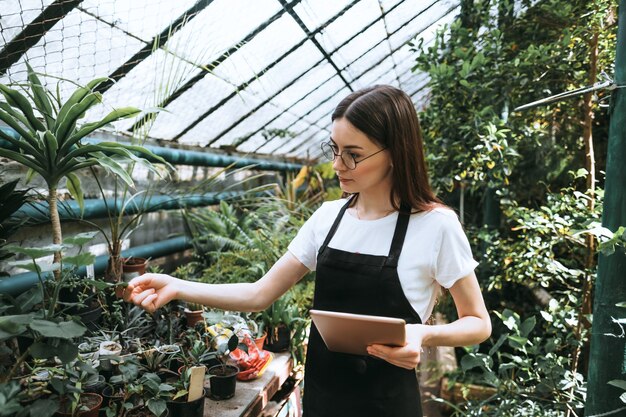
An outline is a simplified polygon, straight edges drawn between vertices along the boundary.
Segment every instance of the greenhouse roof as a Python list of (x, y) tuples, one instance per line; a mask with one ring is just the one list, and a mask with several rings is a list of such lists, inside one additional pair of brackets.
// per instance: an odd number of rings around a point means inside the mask
[(411, 70), (416, 62), (409, 41), (421, 37), (427, 45), (440, 25), (451, 22), (459, 11), (460, 0), (413, 1), (409, 0), (176, 0), (133, 0), (0, 0), (0, 83), (20, 83), (26, 79), (26, 62), (43, 75), (51, 91), (58, 87), (62, 99), (69, 96), (77, 83), (83, 85), (95, 77), (110, 77), (113, 81), (100, 85), (104, 103), (86, 115), (87, 121), (101, 117), (115, 107), (135, 106), (143, 109), (164, 108), (152, 124), (146, 118), (117, 122), (115, 129), (129, 132), (144, 127), (152, 139), (189, 146), (286, 157), (317, 158), (320, 144), (330, 133), (330, 114), (340, 99), (350, 92), (372, 84), (390, 84), (400, 87), (410, 95), (418, 107), (425, 103), (427, 76)]

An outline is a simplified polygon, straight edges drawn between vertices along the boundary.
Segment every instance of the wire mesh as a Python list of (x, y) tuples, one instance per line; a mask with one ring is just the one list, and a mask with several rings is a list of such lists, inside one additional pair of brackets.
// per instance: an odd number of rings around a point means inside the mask
[[(103, 104), (87, 113), (85, 122), (101, 117), (112, 108), (131, 105), (145, 109), (164, 107), (148, 132), (151, 138), (176, 141), (183, 144), (256, 153), (304, 157), (318, 155), (316, 140), (329, 135), (330, 113), (339, 100), (350, 91), (374, 83), (387, 83), (398, 86), (412, 95), (418, 106), (427, 98), (426, 76), (413, 72), (414, 54), (405, 43), (419, 34), (428, 43), (440, 25), (451, 21), (458, 11), (459, 0), (433, 0), (426, 2), (402, 0), (293, 0), (281, 3), (277, 0), (180, 0), (176, 2), (160, 0), (0, 0), (0, 82), (18, 84), (26, 80), (26, 61), (37, 71), (50, 89), (58, 89), (63, 100), (77, 87), (96, 77), (111, 77), (111, 81), (102, 86)], [(145, 123), (143, 119), (119, 121), (113, 128), (129, 132)]]

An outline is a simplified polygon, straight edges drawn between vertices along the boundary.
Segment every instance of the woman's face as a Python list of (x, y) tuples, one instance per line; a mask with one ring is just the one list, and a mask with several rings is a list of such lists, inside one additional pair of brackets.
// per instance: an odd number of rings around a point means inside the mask
[(333, 162), (333, 168), (338, 176), (342, 192), (366, 194), (381, 192), (387, 199), (391, 185), (391, 158), (388, 150), (381, 151), (382, 147), (372, 141), (362, 132), (355, 127), (345, 118), (338, 118), (333, 123), (331, 137), (331, 142), (335, 148), (335, 153), (340, 154), (347, 151), (343, 158), (353, 157), (357, 163), (355, 169), (349, 169), (340, 157), (336, 157)]

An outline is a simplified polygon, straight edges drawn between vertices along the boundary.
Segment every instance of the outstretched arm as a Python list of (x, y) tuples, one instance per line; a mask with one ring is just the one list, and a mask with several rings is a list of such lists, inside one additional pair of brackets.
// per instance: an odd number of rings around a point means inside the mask
[(443, 325), (432, 325), (411, 324), (406, 326), (407, 338), (407, 345), (403, 347), (392, 347), (380, 345), (372, 345), (367, 349), (370, 354), (381, 358), (395, 365), (409, 369), (414, 368), (419, 363), (422, 346), (465, 346), (479, 343), (487, 339), (491, 333), (491, 322), (474, 272), (459, 280), (449, 289), (454, 300), (459, 318), (454, 322)]
[(259, 311), (265, 309), (305, 275), (309, 271), (297, 258), (287, 251), (260, 280), (252, 283), (216, 284), (207, 284), (178, 279), (165, 274), (145, 274), (130, 281), (124, 293), (124, 299), (152, 312), (175, 299), (198, 303), (217, 308), (236, 311)]

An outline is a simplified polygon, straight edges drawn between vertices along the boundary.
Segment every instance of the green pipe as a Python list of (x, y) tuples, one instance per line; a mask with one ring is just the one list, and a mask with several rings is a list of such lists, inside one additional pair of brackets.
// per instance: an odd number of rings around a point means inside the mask
[[(626, 391), (608, 383), (612, 381), (626, 381), (626, 339), (623, 334), (626, 321), (626, 309), (616, 304), (626, 302), (626, 253), (619, 249), (609, 256), (599, 255), (598, 273), (595, 288), (587, 392), (585, 416), (621, 416), (626, 415), (626, 404), (619, 398)], [(614, 82), (621, 87), (611, 92), (610, 122), (602, 225), (614, 232), (621, 226), (626, 226), (626, 147), (626, 81), (626, 0), (620, 0)]]
[[(302, 164), (242, 157), (188, 150), (163, 147), (148, 145), (142, 146), (173, 165), (186, 165), (206, 167), (224, 167), (241, 168), (250, 167), (256, 170), (267, 171), (296, 171), (302, 168)], [(14, 130), (4, 126), (0, 126), (0, 128), (4, 133), (8, 134), (17, 139), (20, 137)], [(0, 147), (12, 150), (17, 150), (17, 148), (7, 141), (0, 139)], [(86, 138), (86, 142), (93, 143), (97, 143), (101, 141), (100, 139), (90, 138)], [(118, 143), (128, 144), (123, 141)]]
[[(143, 245), (128, 249), (122, 252), (122, 257), (138, 257), (154, 259), (175, 253), (181, 252), (191, 247), (191, 241), (188, 237), (184, 236)], [(8, 294), (14, 296), (18, 295), (39, 282), (37, 274), (33, 272), (28, 272), (4, 278), (0, 278), (0, 293)], [(107, 266), (109, 255), (102, 255), (96, 257), (94, 264), (94, 271), (97, 276), (103, 273)], [(86, 267), (80, 267), (77, 271), (78, 276), (86, 276)], [(48, 279), (53, 276), (50, 272), (43, 278)]]
[[(220, 201), (241, 196), (243, 192), (218, 192), (199, 195), (173, 196), (162, 195), (148, 196), (140, 196), (130, 201), (123, 212), (127, 215), (133, 215), (139, 213), (153, 212), (163, 210), (171, 210), (189, 207), (201, 207), (219, 204)], [(84, 209), (82, 216), (78, 203), (74, 200), (59, 202), (58, 209), (61, 221), (81, 219), (95, 219), (118, 215), (123, 204), (119, 199), (110, 198), (106, 199), (88, 199), (84, 201)], [(25, 205), (13, 214), (12, 219), (28, 219), (30, 223), (42, 223), (49, 222), (50, 218), (48, 202), (39, 201)]]

